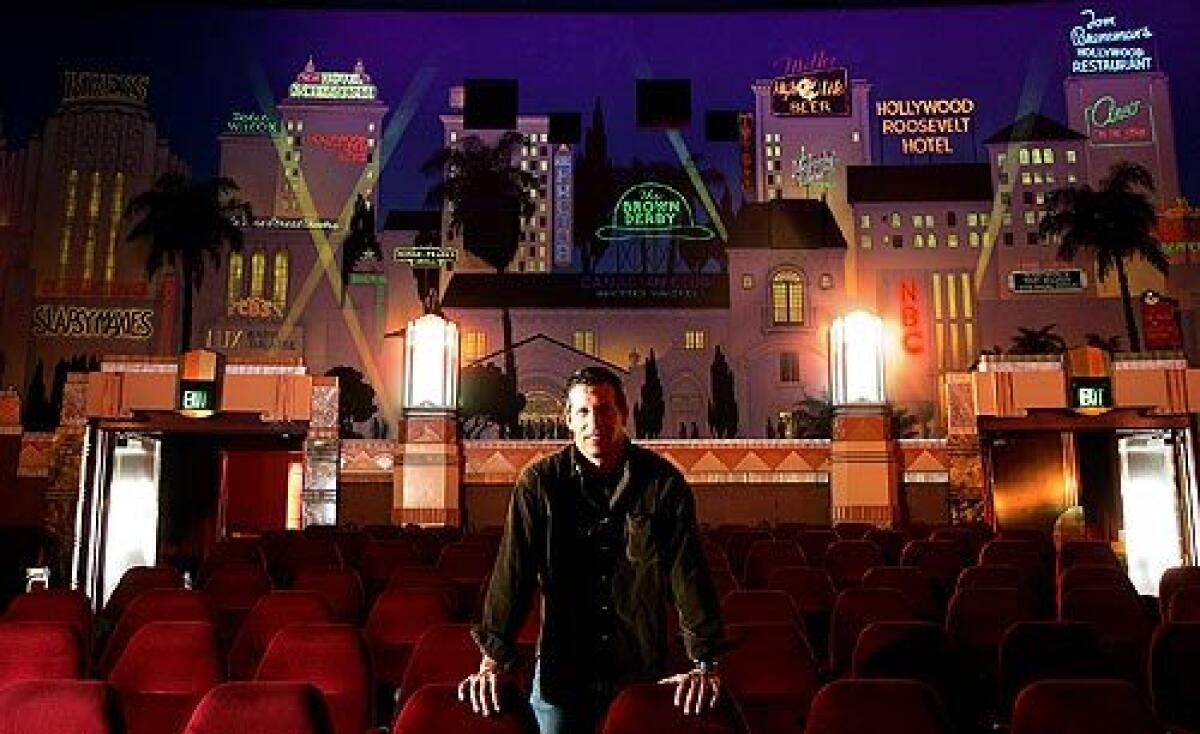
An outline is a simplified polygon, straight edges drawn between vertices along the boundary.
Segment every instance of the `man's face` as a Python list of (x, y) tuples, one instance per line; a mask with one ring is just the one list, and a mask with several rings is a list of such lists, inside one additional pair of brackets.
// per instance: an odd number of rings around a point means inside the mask
[(618, 404), (615, 390), (609, 385), (577, 385), (571, 387), (567, 397), (567, 423), (577, 448), (589, 461), (600, 466), (608, 465), (617, 458), (624, 441), (624, 427), (628, 410)]

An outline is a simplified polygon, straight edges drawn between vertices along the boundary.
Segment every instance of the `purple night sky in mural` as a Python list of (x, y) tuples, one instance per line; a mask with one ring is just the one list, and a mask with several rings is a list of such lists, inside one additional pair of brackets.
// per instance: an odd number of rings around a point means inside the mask
[[(418, 168), (441, 141), (438, 114), (447, 111), (446, 89), (466, 77), (517, 77), (522, 112), (579, 110), (587, 124), (595, 97), (603, 99), (611, 154), (617, 159), (674, 160), (675, 154), (663, 133), (637, 130), (633, 123), (634, 79), (640, 76), (688, 77), (693, 83), (693, 126), (684, 136), (693, 151), (737, 181), (737, 147), (703, 142), (703, 112), (710, 108), (750, 108), (750, 82), (781, 73), (783, 60), (825, 54), (872, 84), (871, 99), (970, 98), (975, 104), (971, 133), (959, 137), (954, 160), (982, 159), (982, 140), (1023, 112), (1036, 111), (1065, 122), (1062, 82), (1071, 65), (1070, 27), (1080, 23), (1083, 8), (1117, 18), (1122, 27), (1150, 27), (1154, 67), (1170, 75), (1183, 190), (1193, 202), (1200, 201), (1200, 145), (1191, 131), (1200, 121), (1200, 56), (1193, 48), (1200, 31), (1200, 9), (1187, 1), (1067, 3), (983, 7), (699, 14), (438, 13), (199, 10), (129, 10), (91, 17), (26, 17), (7, 21), (0, 59), (8, 72), (0, 90), (0, 107), (9, 144), (20, 144), (43, 124), (61, 96), (62, 69), (139, 71), (152, 75), (150, 97), (154, 119), (198, 176), (216, 173), (217, 138), (232, 110), (257, 110), (256, 89), (265, 89), (278, 101), (310, 53), (321, 70), (347, 70), (361, 57), (394, 117), (407, 99), (413, 115), (384, 171), (381, 189), (384, 209), (419, 206), (428, 184)], [(877, 163), (918, 163), (885, 144)]]

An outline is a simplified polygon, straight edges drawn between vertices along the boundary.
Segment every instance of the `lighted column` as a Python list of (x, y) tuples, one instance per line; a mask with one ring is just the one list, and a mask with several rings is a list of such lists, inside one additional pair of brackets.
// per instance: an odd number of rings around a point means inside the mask
[(438, 315), (429, 313), (409, 323), (405, 332), (404, 401), (405, 419), (401, 427), (399, 451), (395, 464), (392, 519), (395, 524), (415, 523), (423, 525), (459, 525), (461, 520), (461, 452), (456, 416), (458, 394), (459, 338), (457, 326)]
[(886, 526), (900, 520), (899, 494), (901, 462), (890, 432), (891, 410), (886, 401), (884, 386), (884, 338), (882, 322), (878, 317), (864, 311), (855, 311), (834, 320), (830, 332), (830, 382), (834, 409), (833, 432), (831, 447), (831, 512), (833, 521), (864, 521)]

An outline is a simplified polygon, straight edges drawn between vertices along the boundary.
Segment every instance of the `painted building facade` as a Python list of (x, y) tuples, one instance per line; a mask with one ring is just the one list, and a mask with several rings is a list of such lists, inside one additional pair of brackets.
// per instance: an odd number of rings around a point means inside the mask
[(71, 70), (64, 73), (61, 105), (23, 149), (0, 151), (0, 243), (4, 318), (0, 321), (0, 338), (5, 354), (4, 382), (24, 385), (40, 361), (47, 376), (59, 360), (108, 353), (151, 355), (173, 351), (177, 340), (177, 286), (168, 272), (148, 281), (145, 274), (145, 248), (125, 241), (131, 222), (123, 216), (130, 199), (151, 188), (157, 177), (169, 172), (186, 173), (187, 168), (160, 135), (146, 105), (151, 86), (148, 76)]

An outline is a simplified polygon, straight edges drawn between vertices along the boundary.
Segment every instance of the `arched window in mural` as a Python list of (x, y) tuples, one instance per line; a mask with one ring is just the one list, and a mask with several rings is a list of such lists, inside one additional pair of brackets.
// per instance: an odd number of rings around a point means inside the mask
[(534, 439), (550, 439), (565, 436), (564, 411), (565, 406), (561, 397), (555, 393), (545, 390), (532, 389), (525, 392), (526, 404), (519, 417), (524, 437)]
[(231, 252), (229, 260), (229, 265), (227, 287), (227, 302), (231, 304), (240, 299), (244, 275), (244, 262), (243, 255), (239, 252)]
[(261, 250), (256, 250), (251, 257), (250, 296), (260, 298), (264, 296), (265, 290), (266, 260), (266, 254)]
[(272, 300), (281, 312), (285, 309), (287, 301), (287, 293), (289, 277), (289, 253), (286, 248), (282, 248), (274, 254), (272, 293)]
[(804, 321), (804, 283), (801, 274), (794, 270), (784, 269), (776, 272), (772, 277), (772, 305), (773, 323), (777, 325), (802, 325)]

